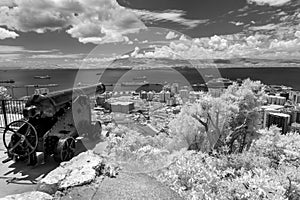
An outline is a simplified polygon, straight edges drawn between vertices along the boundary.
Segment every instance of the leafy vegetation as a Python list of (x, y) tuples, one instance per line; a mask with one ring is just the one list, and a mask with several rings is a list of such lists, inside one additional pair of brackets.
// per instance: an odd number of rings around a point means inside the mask
[(299, 134), (290, 134), (291, 137), (277, 134), (276, 140), (272, 139), (275, 132), (280, 132), (274, 127), (269, 130), (263, 130), (261, 138), (256, 141), (248, 151), (242, 153), (226, 154), (218, 154), (210, 155), (207, 153), (192, 151), (188, 151), (181, 155), (178, 160), (167, 168), (158, 172), (151, 174), (160, 181), (168, 185), (186, 199), (267, 199), (284, 199), (295, 200), (300, 198), (300, 165), (299, 161), (300, 157), (299, 152)]
[(12, 99), (11, 98), (11, 97), (7, 89), (8, 88), (6, 88), (2, 86), (0, 86), (0, 100)]
[(143, 172), (149, 174), (170, 187), (186, 199), (234, 199), (238, 200), (265, 199), (279, 199), (295, 200), (300, 199), (300, 133), (290, 133), (286, 135), (282, 135), (277, 127), (270, 127), (270, 129), (259, 130), (260, 115), (259, 108), (265, 102), (264, 86), (259, 82), (245, 80), (242, 85), (234, 84), (227, 89), (221, 97), (212, 97), (208, 94), (203, 94), (198, 102), (184, 106), (179, 114), (169, 124), (171, 135), (162, 134), (152, 137), (143, 135), (127, 128), (118, 126), (110, 128), (112, 133), (109, 137), (106, 152), (109, 158), (113, 159), (120, 164), (123, 169), (133, 172)]

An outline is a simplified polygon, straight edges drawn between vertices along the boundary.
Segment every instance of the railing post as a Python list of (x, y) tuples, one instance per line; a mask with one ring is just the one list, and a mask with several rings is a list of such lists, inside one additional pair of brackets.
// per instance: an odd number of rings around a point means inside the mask
[(6, 101), (5, 100), (1, 100), (1, 103), (3, 114), (4, 119), (5, 127), (8, 125), (6, 111)]

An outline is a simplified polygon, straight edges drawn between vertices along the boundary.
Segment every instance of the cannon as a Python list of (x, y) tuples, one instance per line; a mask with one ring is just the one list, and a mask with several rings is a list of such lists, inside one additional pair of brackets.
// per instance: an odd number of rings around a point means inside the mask
[(28, 165), (35, 165), (37, 162), (37, 157), (36, 152), (44, 152), (44, 162), (48, 160), (49, 156), (53, 156), (54, 160), (58, 162), (69, 161), (74, 155), (76, 140), (77, 136), (82, 136), (94, 141), (100, 138), (101, 132), (102, 131), (100, 121), (92, 122), (91, 117), (91, 112), (89, 95), (100, 94), (105, 93), (105, 86), (100, 83), (93, 85), (58, 91), (45, 94), (35, 94), (30, 97), (26, 103), (23, 112), (23, 120), (14, 121), (6, 126), (3, 133), (3, 143), (7, 150), (8, 158), (2, 162), (24, 160), (28, 160)]

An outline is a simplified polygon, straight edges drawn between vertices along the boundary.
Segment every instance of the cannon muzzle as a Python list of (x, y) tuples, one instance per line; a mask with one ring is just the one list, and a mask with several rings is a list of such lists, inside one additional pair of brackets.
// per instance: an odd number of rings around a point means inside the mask
[(90, 96), (104, 93), (105, 91), (105, 85), (101, 83), (97, 84), (82, 87), (78, 87), (59, 91), (52, 92), (45, 95), (37, 94), (34, 95), (30, 97), (26, 103), (25, 108), (23, 112), (24, 113), (24, 117), (27, 118), (31, 116), (30, 113), (39, 114), (43, 113), (43, 115), (45, 115), (49, 117), (53, 116), (56, 112), (63, 108), (72, 104), (73, 100), (82, 95)]

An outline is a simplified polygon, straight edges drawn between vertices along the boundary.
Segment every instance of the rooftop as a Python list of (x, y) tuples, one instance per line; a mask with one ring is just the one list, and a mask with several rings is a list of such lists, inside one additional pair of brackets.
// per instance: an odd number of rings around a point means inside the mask
[(112, 102), (111, 105), (129, 105), (134, 103), (132, 102), (123, 102), (119, 101), (117, 102)]

